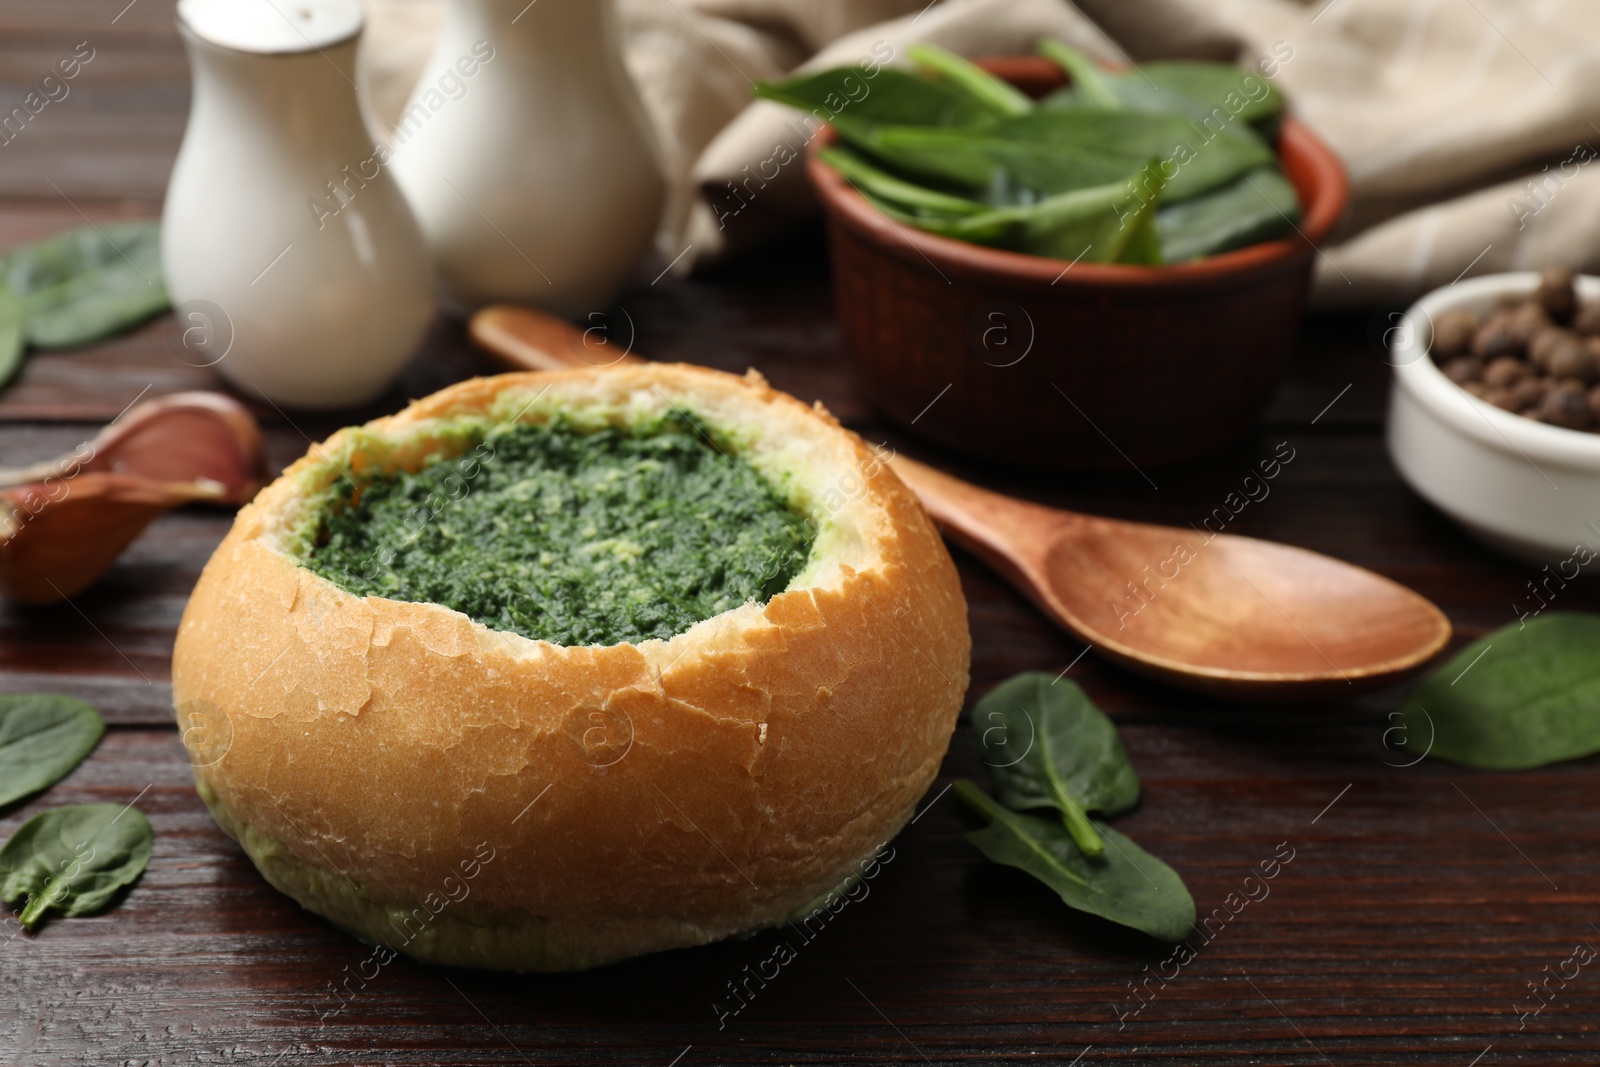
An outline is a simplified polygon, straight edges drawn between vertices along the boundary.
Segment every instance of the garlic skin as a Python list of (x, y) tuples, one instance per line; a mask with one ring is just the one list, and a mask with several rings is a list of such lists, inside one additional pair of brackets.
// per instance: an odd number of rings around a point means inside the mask
[(198, 501), (237, 506), (250, 500), (265, 480), (261, 433), (253, 415), (235, 400), (217, 393), (194, 392), (169, 395), (135, 406), (89, 441), (62, 457), (25, 467), (0, 471), (0, 593), (23, 604), (50, 604), (75, 596), (104, 574), (128, 544), (157, 517), (183, 504)]

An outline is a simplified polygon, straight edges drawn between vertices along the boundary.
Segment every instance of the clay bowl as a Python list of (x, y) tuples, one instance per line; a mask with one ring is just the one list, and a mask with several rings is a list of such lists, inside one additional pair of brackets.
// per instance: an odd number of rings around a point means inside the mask
[[(1191, 263), (1154, 267), (1076, 263), (971, 245), (889, 221), (815, 152), (835, 140), (831, 127), (820, 131), (807, 158), (808, 174), (826, 213), (841, 332), (866, 396), (891, 420), (936, 443), (969, 455), (1056, 470), (1123, 470), (1182, 461), (1217, 450), (1251, 430), (1275, 388), (1294, 344), (1317, 249), (1345, 210), (1349, 184), (1334, 153), (1293, 117), (1284, 119), (1277, 148), (1285, 173), (1300, 194), (1304, 217), (1298, 234)], [(982, 65), (1036, 97), (1067, 83), (1060, 71), (1043, 58), (1019, 57), (984, 61)]]

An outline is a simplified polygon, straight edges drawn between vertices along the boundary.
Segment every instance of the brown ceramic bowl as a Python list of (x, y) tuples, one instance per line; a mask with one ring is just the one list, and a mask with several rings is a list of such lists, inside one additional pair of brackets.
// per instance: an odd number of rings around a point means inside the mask
[[(1214, 451), (1249, 431), (1275, 388), (1293, 346), (1317, 249), (1342, 215), (1349, 189), (1342, 166), (1332, 151), (1294, 118), (1284, 119), (1277, 148), (1283, 168), (1303, 202), (1301, 233), (1190, 263), (1156, 267), (1076, 263), (962, 243), (889, 221), (814, 151), (835, 137), (825, 128), (813, 142), (807, 170), (827, 215), (838, 312), (846, 344), (868, 397), (893, 421), (941, 445), (976, 456), (1058, 470), (1101, 470), (1177, 462)], [(1037, 96), (1066, 83), (1056, 67), (1043, 58), (1017, 57), (983, 62), (984, 67)]]

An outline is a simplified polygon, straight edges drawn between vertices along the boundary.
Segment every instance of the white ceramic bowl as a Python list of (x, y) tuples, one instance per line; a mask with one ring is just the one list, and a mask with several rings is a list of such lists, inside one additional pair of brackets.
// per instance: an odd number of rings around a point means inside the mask
[[(1420, 299), (1389, 333), (1389, 358), (1396, 368), (1395, 387), (1391, 394), (1387, 434), (1388, 451), (1399, 472), (1417, 492), (1481, 540), (1516, 557), (1538, 563), (1582, 565), (1600, 554), (1600, 435), (1564, 429), (1520, 417), (1471, 396), (1447, 379), (1429, 356), (1433, 321), (1443, 312), (1462, 308), (1483, 315), (1505, 298), (1532, 293), (1539, 279), (1534, 271), (1485, 276), (1436, 290)], [(1600, 278), (1585, 276), (1577, 280), (1580, 300), (1600, 299)]]

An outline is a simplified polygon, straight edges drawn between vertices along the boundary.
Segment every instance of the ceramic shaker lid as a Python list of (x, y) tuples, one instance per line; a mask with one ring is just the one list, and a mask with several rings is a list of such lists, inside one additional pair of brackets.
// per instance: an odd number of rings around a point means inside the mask
[(359, 0), (179, 0), (177, 11), (181, 23), (202, 40), (230, 49), (263, 54), (278, 54), (308, 52), (345, 41), (359, 33), (363, 25), (363, 12)]

